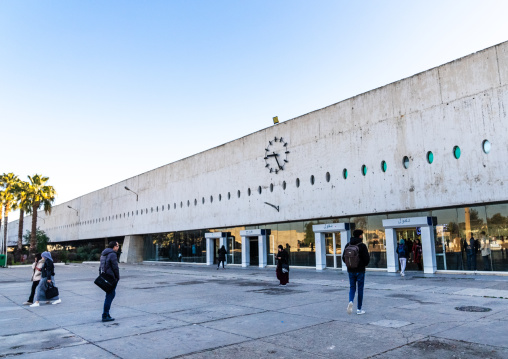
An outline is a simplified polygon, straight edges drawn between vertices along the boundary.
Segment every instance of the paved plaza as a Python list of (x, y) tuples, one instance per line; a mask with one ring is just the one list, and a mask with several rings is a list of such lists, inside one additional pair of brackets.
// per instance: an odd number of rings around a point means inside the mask
[(20, 305), (29, 297), (31, 267), (0, 269), (0, 357), (31, 358), (243, 358), (508, 358), (508, 277), (471, 275), (426, 275), (408, 272), (406, 277), (380, 272), (367, 272), (364, 303), (365, 315), (347, 314), (348, 276), (341, 272), (329, 270), (319, 273), (312, 269), (292, 268), (288, 287), (279, 287), (274, 268), (245, 268), (230, 266), (225, 270), (199, 265), (170, 264), (162, 265), (121, 265), (121, 279), (111, 312), (115, 322), (104, 323), (100, 322), (104, 293), (92, 283), (98, 272), (98, 264), (56, 265), (56, 279), (63, 303), (32, 308)]

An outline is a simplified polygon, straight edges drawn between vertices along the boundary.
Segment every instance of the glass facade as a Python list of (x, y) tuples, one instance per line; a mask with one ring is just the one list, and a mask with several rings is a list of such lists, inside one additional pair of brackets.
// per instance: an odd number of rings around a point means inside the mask
[[(246, 226), (153, 234), (145, 235), (145, 260), (206, 263), (206, 249), (205, 232), (228, 232), (227, 241), (228, 245), (227, 264), (241, 264), (242, 251), (240, 231), (251, 229), (265, 229), (267, 233), (267, 265), (274, 265), (274, 258), (278, 245), (282, 245), (288, 253), (290, 265), (315, 267), (316, 261), (313, 225), (331, 223), (353, 223), (355, 227), (364, 231), (364, 242), (368, 247), (371, 258), (368, 268), (387, 269), (386, 238), (382, 220), (387, 219), (430, 216), (438, 219), (434, 231), (437, 270), (469, 270), (508, 271), (508, 203), (500, 204), (387, 214), (300, 221), (252, 226)], [(341, 268), (341, 234), (337, 233), (326, 233), (326, 265), (331, 268)], [(397, 240), (405, 239), (409, 246), (409, 254), (407, 270), (421, 270), (414, 260), (413, 244), (422, 239), (420, 228), (396, 229)], [(251, 265), (257, 265), (259, 258), (257, 251), (257, 236), (251, 239)], [(467, 244), (473, 236), (474, 248), (468, 255)], [(214, 251), (218, 250), (219, 242), (217, 238)]]

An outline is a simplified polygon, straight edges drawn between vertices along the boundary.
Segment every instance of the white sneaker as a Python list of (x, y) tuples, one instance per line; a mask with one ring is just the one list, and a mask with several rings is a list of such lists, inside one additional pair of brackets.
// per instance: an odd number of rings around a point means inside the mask
[(61, 299), (57, 299), (59, 300), (55, 300), (54, 302), (51, 303), (54, 305), (61, 303)]
[(348, 306), (347, 307), (347, 313), (350, 314), (352, 313), (353, 306), (353, 302), (349, 302)]
[(404, 277), (406, 275), (403, 273), (401, 273), (401, 276)]
[(357, 310), (357, 315), (361, 315), (365, 314), (365, 311), (363, 310)]
[(32, 304), (31, 303), (30, 307), (38, 307), (41, 305), (37, 302), (36, 302)]

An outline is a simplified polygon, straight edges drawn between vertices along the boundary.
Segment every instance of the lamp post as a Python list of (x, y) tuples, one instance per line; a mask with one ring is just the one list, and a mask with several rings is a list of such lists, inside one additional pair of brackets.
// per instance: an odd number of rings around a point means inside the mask
[(76, 212), (77, 217), (79, 214), (78, 210), (77, 210), (69, 205), (67, 207), (70, 209), (75, 210), (73, 211), (77, 211)]
[(138, 194), (130, 189), (126, 186), (124, 186), (125, 190), (129, 191), (135, 194), (136, 196), (136, 201), (138, 201)]

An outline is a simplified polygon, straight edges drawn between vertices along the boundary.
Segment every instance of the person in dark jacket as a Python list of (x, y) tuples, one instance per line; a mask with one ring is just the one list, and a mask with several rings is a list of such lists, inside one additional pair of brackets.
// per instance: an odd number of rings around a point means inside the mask
[(219, 269), (221, 261), (222, 262), (223, 270), (224, 268), (225, 270), (224, 265), (226, 258), (227, 250), (226, 250), (224, 245), (222, 245), (218, 252), (218, 265), (217, 270)]
[[(348, 272), (350, 284), (349, 299), (349, 303), (347, 307), (347, 314), (352, 314), (354, 298), (358, 286), (357, 314), (361, 315), (366, 313), (362, 309), (365, 274), (365, 269), (370, 261), (370, 257), (367, 246), (363, 242), (363, 231), (359, 229), (353, 230), (353, 236), (348, 244), (344, 248), (344, 252), (349, 245), (354, 245), (358, 246), (359, 252), (359, 265), (355, 268), (348, 267)], [(345, 257), (343, 255), (342, 258), (343, 262), (346, 263)]]
[(288, 265), (288, 254), (284, 249), (282, 245), (278, 245), (277, 261), (278, 259), (276, 270), (276, 275), (280, 282), (279, 286), (286, 286), (289, 281), (289, 271), (283, 271), (282, 265)]
[[(108, 274), (116, 280), (117, 284), (120, 279), (117, 252), (119, 248), (119, 244), (115, 241), (111, 241), (106, 249), (102, 252), (100, 260), (100, 272)], [(109, 314), (112, 302), (116, 294), (116, 285), (114, 289), (106, 294), (104, 304), (102, 317), (102, 321), (105, 322), (113, 321), (114, 319)]]
[(29, 307), (39, 307), (39, 302), (44, 300), (48, 304), (50, 303), (50, 299), (54, 300), (50, 304), (57, 304), (61, 303), (61, 299), (58, 296), (48, 299), (46, 296), (46, 291), (49, 285), (56, 286), (54, 276), (55, 276), (53, 259), (50, 252), (46, 251), (41, 254), (41, 256), (44, 260), (44, 264), (41, 270), (41, 278), (39, 283), (36, 289), (35, 297), (36, 301)]

